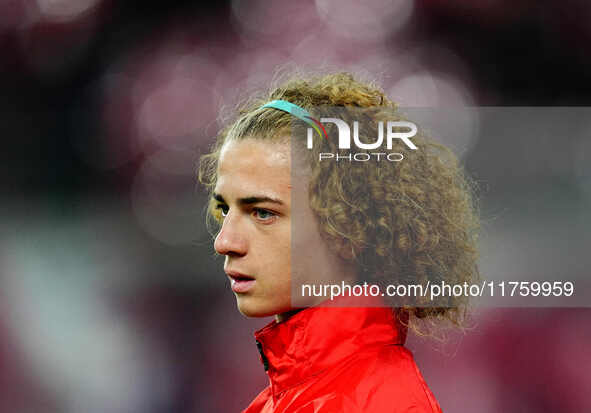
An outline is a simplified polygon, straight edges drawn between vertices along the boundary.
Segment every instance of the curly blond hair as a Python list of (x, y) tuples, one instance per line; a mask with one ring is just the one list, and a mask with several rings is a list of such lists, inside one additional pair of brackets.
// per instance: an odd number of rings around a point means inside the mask
[[(477, 237), (479, 222), (474, 183), (467, 177), (454, 154), (446, 147), (431, 140), (420, 130), (411, 140), (420, 150), (408, 151), (401, 141), (395, 140), (392, 150), (405, 153), (403, 161), (381, 165), (371, 162), (310, 162), (309, 200), (311, 208), (317, 218), (322, 236), (336, 253), (356, 264), (360, 275), (379, 285), (445, 282), (451, 284), (473, 283), (479, 279)], [(359, 81), (349, 72), (310, 75), (289, 74), (287, 80), (276, 80), (274, 86), (250, 97), (238, 105), (234, 116), (219, 133), (211, 152), (201, 157), (198, 177), (211, 193), (216, 184), (217, 163), (222, 145), (229, 139), (253, 138), (275, 140), (284, 139), (293, 126), (294, 117), (282, 111), (271, 109), (259, 109), (263, 104), (276, 99), (286, 100), (310, 111), (322, 106), (342, 109), (339, 118), (354, 116), (353, 110), (359, 109), (374, 122), (364, 122), (359, 132), (360, 141), (375, 139), (378, 120), (405, 120), (398, 108), (373, 81)], [(427, 303), (428, 298), (405, 302), (397, 302), (396, 309), (400, 320), (427, 319), (431, 321), (446, 319), (461, 327), (469, 300), (465, 296), (448, 298), (435, 305)], [(320, 152), (340, 152), (335, 139), (322, 140), (310, 153), (310, 160), (317, 159)], [(211, 202), (208, 210), (211, 224), (222, 222)], [(337, 129), (326, 126), (329, 137)]]

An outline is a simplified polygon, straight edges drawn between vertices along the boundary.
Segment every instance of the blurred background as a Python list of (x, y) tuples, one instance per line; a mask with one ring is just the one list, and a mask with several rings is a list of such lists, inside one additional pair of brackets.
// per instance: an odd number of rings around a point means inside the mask
[[(481, 188), (483, 225), (481, 269), (484, 275), (502, 274), (507, 279), (535, 280), (543, 276), (589, 284), (591, 235), (591, 125), (583, 121), (591, 102), (591, 3), (585, 0), (540, 1), (530, 0), (380, 0), (365, 2), (346, 0), (177, 2), (92, 0), (0, 0), (0, 128), (2, 140), (0, 186), (0, 412), (143, 412), (236, 412), (244, 408), (267, 383), (252, 333), (271, 319), (249, 320), (240, 315), (204, 224), (205, 195), (195, 182), (196, 161), (212, 142), (220, 109), (233, 104), (238, 94), (266, 85), (277, 66), (291, 62), (313, 68), (323, 65), (365, 73), (376, 79), (393, 99), (409, 107), (522, 106), (578, 107), (583, 113), (568, 131), (542, 131), (523, 141), (512, 129), (492, 135), (471, 118), (459, 124), (449, 141)], [(588, 390), (591, 386), (591, 309), (579, 302), (577, 307), (517, 308), (479, 307), (471, 332), (451, 334), (445, 344), (411, 336), (408, 345), (445, 412), (591, 412)]]

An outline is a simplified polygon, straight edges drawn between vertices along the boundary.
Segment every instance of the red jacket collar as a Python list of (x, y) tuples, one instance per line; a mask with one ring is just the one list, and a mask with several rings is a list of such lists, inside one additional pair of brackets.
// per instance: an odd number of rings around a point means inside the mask
[(267, 370), (271, 383), (271, 389), (274, 396), (311, 376), (315, 375), (336, 364), (365, 347), (393, 344), (404, 344), (406, 337), (406, 327), (397, 322), (391, 308), (385, 306), (382, 300), (374, 298), (355, 299), (347, 302), (348, 307), (342, 307), (343, 303), (351, 298), (338, 298), (329, 306), (305, 308), (281, 323), (272, 322), (254, 333), (261, 355), (261, 359)]

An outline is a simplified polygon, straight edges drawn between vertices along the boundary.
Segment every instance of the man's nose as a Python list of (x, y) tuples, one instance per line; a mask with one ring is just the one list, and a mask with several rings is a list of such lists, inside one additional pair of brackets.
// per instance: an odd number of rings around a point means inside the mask
[(244, 234), (241, 226), (240, 217), (229, 213), (224, 219), (220, 230), (215, 239), (214, 246), (217, 253), (223, 255), (232, 255), (241, 256), (246, 254), (247, 249), (246, 234)]

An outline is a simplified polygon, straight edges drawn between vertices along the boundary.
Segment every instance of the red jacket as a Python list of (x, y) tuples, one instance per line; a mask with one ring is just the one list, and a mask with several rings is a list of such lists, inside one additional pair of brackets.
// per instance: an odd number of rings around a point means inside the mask
[(425, 413), (441, 412), (439, 405), (429, 389), (415, 363), (411, 352), (403, 346), (406, 336), (406, 329), (396, 322), (391, 309), (387, 307), (310, 307), (296, 313), (282, 323), (272, 322), (254, 334), (270, 383), (242, 413), (389, 413), (402, 412)]

